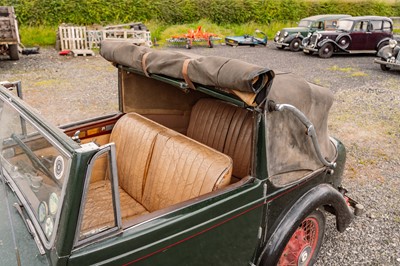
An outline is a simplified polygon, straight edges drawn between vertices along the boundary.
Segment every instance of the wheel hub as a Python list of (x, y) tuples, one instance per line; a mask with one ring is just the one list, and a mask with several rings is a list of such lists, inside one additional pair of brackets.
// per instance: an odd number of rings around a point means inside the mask
[(318, 226), (314, 218), (308, 218), (302, 222), (302, 223), (293, 234), (282, 253), (281, 257), (278, 263), (279, 266), (304, 266), (308, 265), (312, 257), (316, 247), (319, 232), (318, 231)]
[(307, 265), (307, 263), (312, 251), (311, 246), (307, 245), (300, 254), (298, 260), (298, 266), (302, 266)]

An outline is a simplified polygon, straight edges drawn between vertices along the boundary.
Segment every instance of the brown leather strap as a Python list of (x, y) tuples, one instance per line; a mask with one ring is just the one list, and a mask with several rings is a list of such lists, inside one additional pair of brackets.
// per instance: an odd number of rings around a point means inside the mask
[(190, 88), (194, 90), (196, 90), (195, 86), (194, 85), (190, 79), (188, 75), (188, 66), (191, 60), (192, 59), (186, 59), (183, 64), (182, 70), (182, 74), (185, 81), (189, 87)]
[(147, 71), (146, 60), (147, 56), (152, 52), (149, 52), (145, 53), (142, 57), (142, 62), (141, 60), (142, 65), (142, 69), (146, 77), (149, 77), (149, 75)]

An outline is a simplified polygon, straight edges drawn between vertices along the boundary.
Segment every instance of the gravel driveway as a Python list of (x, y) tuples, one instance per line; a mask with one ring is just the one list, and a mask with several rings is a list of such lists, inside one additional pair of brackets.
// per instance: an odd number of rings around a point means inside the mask
[[(366, 210), (365, 214), (355, 220), (347, 231), (341, 234), (336, 231), (333, 218), (328, 217), (328, 225), (324, 243), (317, 265), (400, 265), (400, 84), (400, 71), (383, 72), (378, 65), (373, 63), (374, 56), (335, 56), (329, 59), (321, 59), (315, 56), (306, 56), (302, 52), (294, 53), (275, 49), (271, 43), (266, 47), (236, 47), (216, 46), (212, 49), (199, 47), (194, 47), (190, 52), (206, 55), (215, 55), (236, 58), (276, 70), (293, 72), (309, 81), (331, 88), (335, 95), (335, 102), (332, 108), (329, 121), (331, 135), (340, 138), (347, 147), (348, 155), (344, 185), (349, 189), (351, 196), (363, 204)], [(96, 114), (105, 114), (117, 109), (117, 77), (115, 68), (99, 56), (89, 57), (61, 57), (52, 49), (42, 49), (39, 55), (22, 56), (19, 61), (0, 60), (0, 81), (6, 80), (11, 81), (22, 80), (24, 99), (49, 120), (58, 125), (90, 117)], [(184, 48), (168, 48), (170, 49), (187, 52)]]

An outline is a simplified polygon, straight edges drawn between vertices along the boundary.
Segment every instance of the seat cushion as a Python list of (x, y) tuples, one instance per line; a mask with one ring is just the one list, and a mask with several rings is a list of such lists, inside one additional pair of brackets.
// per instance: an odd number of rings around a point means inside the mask
[[(114, 227), (114, 215), (112, 201), (111, 185), (109, 181), (100, 181), (90, 184), (90, 185), (85, 206), (85, 210), (83, 218), (81, 232), (86, 232), (96, 228), (100, 228), (109, 225)], [(149, 213), (140, 203), (135, 200), (121, 188), (119, 188), (120, 199), (121, 215), (122, 220), (126, 220), (144, 214)]]

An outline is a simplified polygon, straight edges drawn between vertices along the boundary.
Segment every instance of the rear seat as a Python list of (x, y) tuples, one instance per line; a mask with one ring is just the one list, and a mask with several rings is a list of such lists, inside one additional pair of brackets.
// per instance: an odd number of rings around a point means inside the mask
[(252, 113), (244, 109), (219, 100), (205, 98), (198, 101), (193, 107), (187, 132), (187, 136), (230, 156), (233, 160), (233, 176), (240, 179), (250, 174), (252, 154), (253, 118)]
[[(232, 171), (232, 161), (230, 157), (176, 132), (134, 113), (130, 113), (124, 116), (116, 123), (110, 137), (110, 141), (115, 143), (116, 151), (122, 219), (127, 220), (137, 216), (158, 210), (226, 186), (230, 183)], [(104, 225), (113, 220), (113, 212), (103, 200), (111, 198), (111, 192), (108, 181), (100, 181), (90, 185), (82, 227), (84, 231)], [(99, 221), (100, 216), (104, 218)]]

